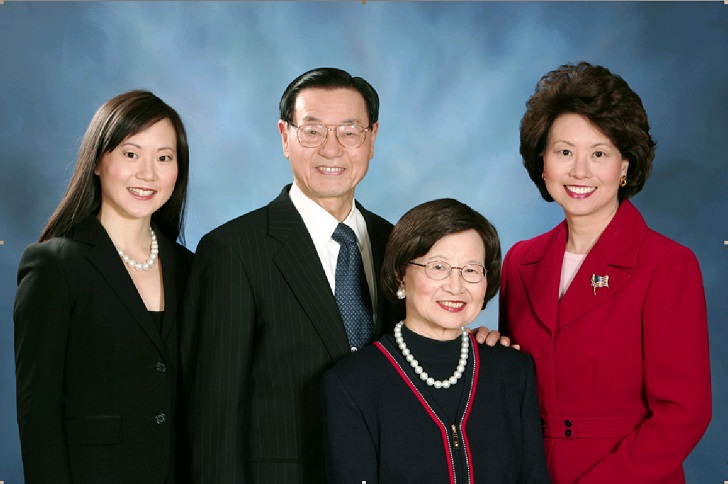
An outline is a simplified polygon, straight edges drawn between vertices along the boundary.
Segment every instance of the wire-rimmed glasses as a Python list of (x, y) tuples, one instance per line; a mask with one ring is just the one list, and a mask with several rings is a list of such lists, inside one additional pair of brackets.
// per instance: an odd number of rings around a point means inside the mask
[(371, 130), (371, 126), (366, 128), (355, 124), (344, 124), (331, 126), (318, 124), (304, 124), (299, 126), (289, 123), (290, 126), (296, 129), (298, 140), (303, 147), (314, 148), (321, 146), (326, 142), (329, 131), (335, 131), (338, 142), (345, 148), (357, 148), (362, 145), (366, 137), (366, 133)]
[(423, 264), (410, 261), (409, 264), (423, 267), (427, 276), (434, 280), (443, 280), (450, 276), (453, 269), (459, 270), (462, 278), (465, 282), (472, 283), (480, 283), (485, 277), (487, 272), (483, 265), (477, 264), (467, 264), (461, 267), (452, 266), (446, 262), (440, 261), (433, 261)]

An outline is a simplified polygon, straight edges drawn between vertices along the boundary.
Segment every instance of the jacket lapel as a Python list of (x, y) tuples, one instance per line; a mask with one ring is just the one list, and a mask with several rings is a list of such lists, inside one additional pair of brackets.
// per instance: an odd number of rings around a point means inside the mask
[(312, 240), (300, 215), (291, 201), (288, 193), (290, 186), (286, 186), (279, 196), (268, 205), (269, 215), (269, 235), (280, 242), (281, 246), (273, 259), (297, 300), (313, 324), (330, 355), (335, 361), (350, 353), (346, 332), (335, 300)]
[(524, 256), (521, 263), (520, 272), (530, 306), (542, 324), (553, 333), (555, 329), (558, 315), (558, 295), (560, 278), (567, 233), (566, 223), (563, 222), (542, 237), (537, 239)]
[(177, 270), (174, 244), (166, 239), (155, 226), (155, 230), (158, 234), (158, 241), (160, 254), (159, 259), (161, 263), (163, 281), (164, 301), (164, 312), (162, 324), (162, 340), (166, 342), (171, 330), (175, 327), (176, 315), (178, 303), (177, 298), (177, 289), (178, 279), (176, 273)]
[[(587, 312), (608, 301), (618, 293), (619, 289), (630, 280), (632, 272), (636, 266), (639, 249), (647, 231), (647, 226), (639, 213), (629, 201), (624, 201), (610, 223), (590, 251), (559, 304), (559, 327), (571, 323)], [(595, 288), (592, 284), (592, 276), (608, 277), (608, 282)]]
[(86, 253), (87, 260), (98, 270), (100, 274), (107, 282), (112, 292), (117, 296), (121, 303), (158, 349), (161, 354), (166, 355), (159, 333), (139, 294), (116, 251), (111, 240), (103, 227), (95, 217), (91, 217), (75, 228), (74, 239), (88, 244), (93, 247)]
[(372, 253), (372, 261), (374, 268), (374, 276), (377, 306), (374, 310), (376, 315), (374, 333), (375, 337), (384, 333), (384, 325), (387, 316), (385, 312), (385, 301), (379, 289), (380, 274), (384, 256), (384, 250), (390, 233), (374, 229), (377, 222), (374, 215), (356, 202), (357, 207), (366, 221), (368, 234)]

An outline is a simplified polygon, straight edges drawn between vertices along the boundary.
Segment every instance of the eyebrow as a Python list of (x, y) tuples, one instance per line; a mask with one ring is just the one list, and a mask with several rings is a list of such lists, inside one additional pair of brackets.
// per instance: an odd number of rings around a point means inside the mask
[[(128, 142), (124, 142), (119, 145), (120, 147), (123, 146), (130, 145), (142, 150), (142, 146), (135, 143), (130, 142), (126, 141)], [(175, 149), (169, 146), (163, 146), (159, 148), (158, 147), (157, 151), (170, 150), (176, 153)]]
[[(351, 124), (356, 124), (362, 122), (357, 118), (348, 118), (343, 120), (336, 124), (342, 125)], [(313, 122), (323, 124), (319, 118), (311, 116), (304, 116), (301, 120), (301, 122)]]
[[(430, 258), (424, 259), (430, 262), (434, 262), (438, 261), (441, 262), (445, 262), (451, 265), (453, 265), (449, 261), (447, 257), (440, 255), (434, 255)], [(464, 263), (464, 265), (474, 264), (483, 265), (485, 261), (481, 262), (477, 260), (473, 259)]]

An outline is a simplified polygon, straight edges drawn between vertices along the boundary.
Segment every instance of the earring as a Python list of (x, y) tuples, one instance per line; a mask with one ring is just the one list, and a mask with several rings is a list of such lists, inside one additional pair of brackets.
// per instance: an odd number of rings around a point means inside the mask
[(622, 175), (619, 181), (619, 186), (621, 187), (625, 187), (627, 184), (627, 179), (626, 175)]
[(396, 295), (399, 300), (401, 300), (405, 299), (406, 295), (406, 292), (404, 288), (400, 286), (396, 292)]
[(545, 175), (542, 171), (542, 178), (545, 182)]

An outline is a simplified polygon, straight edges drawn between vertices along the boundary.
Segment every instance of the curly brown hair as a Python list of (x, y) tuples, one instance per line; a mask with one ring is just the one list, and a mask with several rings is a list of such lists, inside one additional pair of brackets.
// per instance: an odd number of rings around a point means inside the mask
[(649, 133), (649, 122), (640, 98), (620, 76), (613, 74), (605, 67), (592, 65), (586, 62), (575, 64), (566, 64), (544, 75), (537, 84), (535, 92), (526, 103), (526, 111), (520, 124), (520, 152), (529, 175), (546, 201), (554, 201), (547, 190), (542, 176), (544, 168), (543, 156), (551, 127), (555, 119), (564, 114), (578, 114), (584, 116), (618, 148), (623, 158), (629, 161), (626, 186), (619, 188), (618, 197), (620, 202), (638, 193), (643, 187), (651, 171), (655, 152), (655, 142)]

